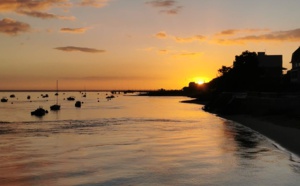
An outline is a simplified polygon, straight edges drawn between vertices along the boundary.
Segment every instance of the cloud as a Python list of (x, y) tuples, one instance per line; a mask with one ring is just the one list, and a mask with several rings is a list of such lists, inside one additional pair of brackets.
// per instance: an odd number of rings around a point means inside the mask
[(159, 12), (171, 15), (175, 15), (179, 13), (182, 8), (182, 6), (178, 6), (177, 3), (177, 1), (173, 0), (152, 0), (145, 3), (155, 8), (162, 8), (164, 9)]
[(162, 77), (158, 77), (144, 76), (143, 76), (125, 75), (127, 74), (123, 75), (107, 76), (94, 76), (76, 77), (61, 77), (58, 79), (69, 80), (74, 80), (81, 81), (79, 80), (92, 81), (107, 81), (124, 80), (135, 80), (144, 79), (142, 80), (149, 79), (159, 79)]
[(55, 15), (47, 12), (45, 11), (54, 8), (64, 8), (69, 7), (72, 5), (69, 1), (69, 0), (34, 0), (36, 1), (30, 0), (1, 0), (0, 3), (0, 12), (13, 12), (24, 15), (43, 19), (65, 19), (70, 20), (74, 19), (74, 17), (70, 17)]
[(251, 35), (246, 35), (238, 37), (228, 38), (221, 38), (215, 39), (216, 42), (220, 44), (245, 44), (248, 42), (284, 42), (282, 41), (289, 42), (300, 42), (300, 28), (291, 30), (283, 31), (275, 31), (271, 32), (271, 31), (265, 34)]
[(97, 7), (101, 7), (106, 6), (109, 0), (80, 0), (82, 1), (78, 4), (81, 6), (88, 6)]
[(0, 32), (9, 35), (16, 35), (22, 32), (29, 32), (30, 30), (30, 25), (26, 23), (15, 21), (17, 20), (6, 18), (5, 18), (0, 21)]
[(57, 47), (53, 49), (55, 49), (67, 52), (74, 52), (74, 51), (76, 52), (77, 51), (89, 53), (103, 53), (107, 51), (103, 50), (100, 50), (91, 48), (79, 47), (71, 46), (67, 46), (65, 47)]
[(169, 50), (165, 49), (159, 49), (158, 52), (162, 54), (168, 54), (169, 52)]
[(83, 6), (102, 7), (106, 5), (109, 1), (110, 0), (0, 0), (0, 13), (3, 12), (13, 12), (24, 15), (38, 18), (47, 19), (56, 19), (73, 20), (76, 18), (73, 16), (62, 16), (49, 13), (47, 11), (54, 8), (60, 8), (64, 10), (65, 11), (69, 8), (76, 6)]
[(203, 52), (178, 52), (174, 54), (173, 57), (178, 58), (178, 57), (183, 58), (189, 58), (193, 57), (191, 58), (198, 57), (199, 57), (203, 55)]
[(72, 4), (67, 0), (34, 0), (1, 0), (0, 3), (0, 12), (10, 11), (25, 10), (37, 11), (38, 10), (45, 10), (49, 9), (53, 7), (68, 7)]
[(86, 28), (88, 27), (84, 28), (62, 28), (61, 27), (60, 32), (70, 33), (75, 34), (80, 34), (84, 33), (89, 29), (91, 28)]
[(261, 32), (268, 32), (271, 30), (267, 29), (227, 29), (229, 30), (224, 30), (219, 33), (215, 34), (217, 36), (230, 36), (240, 34), (254, 33)]
[(194, 35), (196, 36), (188, 37), (174, 37), (175, 41), (178, 42), (191, 42), (198, 41), (202, 41), (206, 38), (204, 36), (200, 35)]
[(17, 10), (17, 13), (33, 17), (44, 19), (60, 19), (69, 20), (73, 20), (76, 18), (72, 16), (66, 17), (68, 16), (61, 16), (45, 12), (35, 11), (19, 10)]
[(156, 52), (158, 54), (162, 55), (166, 55), (177, 58), (180, 57), (198, 57), (203, 55), (203, 52), (199, 52), (183, 51), (179, 51), (167, 49), (161, 49), (155, 48), (151, 47), (153, 48), (148, 48), (144, 51), (152, 52)]
[(202, 41), (206, 39), (206, 37), (201, 35), (197, 35), (189, 37), (181, 37), (169, 35), (165, 32), (162, 31), (157, 33), (156, 32), (155, 37), (161, 39), (170, 38), (177, 42), (183, 43), (184, 42), (189, 42)]
[(181, 53), (177, 55), (184, 56), (196, 56), (204, 54), (201, 52), (183, 52), (185, 53)]
[(176, 3), (176, 1), (174, 0), (154, 0), (146, 2), (148, 4), (154, 7), (173, 7)]
[(164, 32), (162, 31), (157, 33), (156, 32), (155, 37), (162, 39), (167, 37), (167, 34)]
[(169, 14), (170, 15), (174, 15), (179, 13), (182, 8), (182, 6), (178, 6), (171, 9), (163, 10), (162, 9), (161, 13)]

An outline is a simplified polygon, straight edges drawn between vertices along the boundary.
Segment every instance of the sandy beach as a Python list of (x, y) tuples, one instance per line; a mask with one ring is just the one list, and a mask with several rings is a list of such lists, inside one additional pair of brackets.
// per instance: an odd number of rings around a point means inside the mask
[(257, 116), (243, 115), (222, 115), (221, 117), (237, 122), (246, 126), (264, 135), (274, 141), (280, 145), (284, 148), (300, 156), (300, 144), (299, 146), (300, 138), (300, 125), (299, 127), (300, 119), (294, 116), (278, 115)]

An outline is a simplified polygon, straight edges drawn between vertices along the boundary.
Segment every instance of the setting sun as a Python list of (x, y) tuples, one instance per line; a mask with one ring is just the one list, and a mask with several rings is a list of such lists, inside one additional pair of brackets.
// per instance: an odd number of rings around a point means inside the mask
[(203, 83), (210, 81), (206, 78), (202, 77), (194, 77), (192, 80), (192, 82), (194, 82), (199, 85), (205, 84)]
[(200, 85), (204, 84), (205, 83), (204, 80), (198, 80), (196, 83)]

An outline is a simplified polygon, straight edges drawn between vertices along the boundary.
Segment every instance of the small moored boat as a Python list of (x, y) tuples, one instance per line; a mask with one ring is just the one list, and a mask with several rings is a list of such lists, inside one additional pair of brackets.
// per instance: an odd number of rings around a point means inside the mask
[(56, 104), (55, 104), (51, 106), (50, 105), (50, 110), (55, 111), (61, 110), (60, 109), (60, 105), (58, 103), (58, 79), (56, 83), (56, 90), (57, 88), (56, 92), (55, 96), (56, 94)]
[(76, 107), (80, 108), (81, 106), (81, 102), (80, 101), (76, 101), (75, 106)]
[(7, 102), (9, 100), (5, 97), (4, 96), (1, 100), (1, 102)]
[(73, 96), (71, 96), (67, 98), (67, 100), (72, 101), (76, 100), (75, 99), (75, 97)]
[(40, 107), (34, 111), (31, 112), (31, 115), (39, 116), (43, 116), (49, 112), (41, 107)]

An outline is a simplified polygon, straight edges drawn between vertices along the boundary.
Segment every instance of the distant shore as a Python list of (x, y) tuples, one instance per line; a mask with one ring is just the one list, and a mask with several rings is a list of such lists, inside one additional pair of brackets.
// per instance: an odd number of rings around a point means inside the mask
[[(263, 115), (241, 114), (229, 114), (231, 115), (223, 114), (217, 114), (221, 117), (239, 123), (252, 129), (262, 134), (280, 145), (284, 148), (291, 152), (300, 156), (300, 119), (297, 115), (291, 114), (287, 114), (284, 113), (280, 114), (269, 114)], [(188, 100), (182, 102), (184, 103), (192, 103), (204, 105), (204, 102), (196, 99), (192, 100)]]

